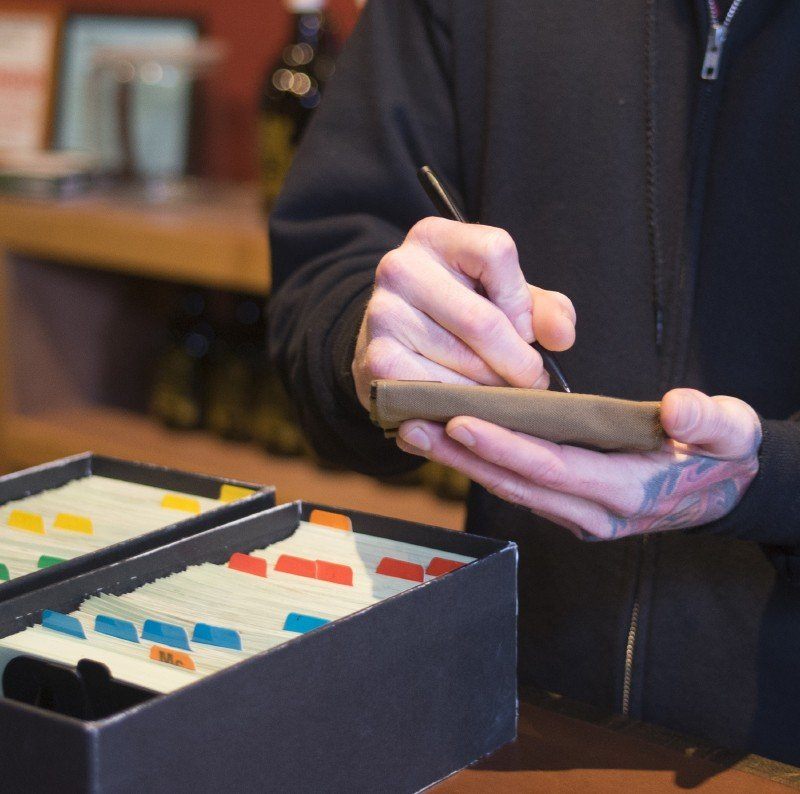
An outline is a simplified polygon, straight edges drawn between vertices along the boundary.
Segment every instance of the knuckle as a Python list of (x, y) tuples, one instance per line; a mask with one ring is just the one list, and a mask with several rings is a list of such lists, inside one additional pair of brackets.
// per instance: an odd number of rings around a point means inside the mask
[(513, 357), (509, 356), (506, 361), (505, 375), (507, 379), (515, 383), (524, 383), (533, 389), (533, 384), (537, 383), (542, 376), (543, 371), (543, 365), (541, 360), (535, 352), (531, 348), (527, 348)]
[(408, 271), (407, 257), (401, 248), (396, 248), (386, 253), (380, 260), (376, 269), (375, 281), (376, 285), (389, 287), (401, 284), (405, 278)]
[(499, 478), (492, 483), (487, 489), (491, 493), (497, 497), (505, 501), (517, 504), (523, 503), (524, 497), (523, 489), (518, 482), (509, 478)]
[(554, 455), (550, 455), (535, 466), (534, 466), (531, 472), (531, 478), (541, 485), (554, 490), (559, 490), (564, 484), (564, 467), (560, 460)]
[(426, 245), (441, 230), (442, 219), (434, 216), (427, 216), (418, 221), (412, 226), (407, 235), (407, 239), (414, 240)]
[(365, 315), (367, 327), (371, 332), (387, 329), (391, 327), (396, 316), (396, 309), (395, 302), (390, 293), (382, 289), (377, 289), (373, 294), (369, 302)]
[(458, 372), (470, 378), (479, 380), (491, 377), (491, 372), (482, 360), (468, 347), (459, 340), (453, 337), (451, 337), (443, 343), (447, 352), (447, 356), (451, 363), (449, 366)]
[(484, 242), (484, 250), (483, 257), (488, 264), (493, 265), (500, 265), (517, 260), (517, 248), (512, 236), (505, 230), (498, 227), (487, 232)]
[(482, 310), (468, 313), (464, 319), (464, 328), (469, 338), (481, 341), (490, 342), (495, 340), (506, 331), (506, 318), (499, 310), (492, 307), (487, 303)]
[(364, 367), (372, 379), (390, 379), (399, 374), (398, 370), (400, 350), (395, 345), (384, 338), (379, 337), (370, 341), (366, 349), (364, 359)]

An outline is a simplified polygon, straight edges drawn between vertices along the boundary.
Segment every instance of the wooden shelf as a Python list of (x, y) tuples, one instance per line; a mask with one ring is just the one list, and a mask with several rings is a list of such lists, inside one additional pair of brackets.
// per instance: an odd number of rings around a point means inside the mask
[(14, 414), (8, 416), (4, 425), (2, 443), (4, 464), (17, 468), (32, 465), (66, 455), (89, 450), (99, 453), (220, 476), (236, 478), (263, 484), (277, 484), (278, 500), (284, 502), (299, 498), (458, 529), (463, 528), (464, 508), (463, 504), (440, 499), (422, 489), (384, 484), (357, 474), (323, 470), (307, 459), (280, 458), (270, 455), (255, 445), (227, 442), (204, 432), (184, 432), (172, 431), (139, 414), (107, 408), (65, 408), (33, 416)]
[(257, 191), (251, 187), (209, 185), (197, 191), (196, 198), (161, 204), (147, 204), (122, 191), (89, 194), (71, 199), (35, 200), (0, 196), (0, 246), (10, 252), (114, 271), (231, 290), (266, 294), (271, 286), (265, 216), (260, 209)]

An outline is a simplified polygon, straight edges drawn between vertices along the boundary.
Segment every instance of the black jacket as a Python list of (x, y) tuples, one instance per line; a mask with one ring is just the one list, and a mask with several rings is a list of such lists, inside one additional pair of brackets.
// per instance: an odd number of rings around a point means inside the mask
[[(699, 77), (710, 19), (706, 0), (370, 0), (301, 149), (272, 223), (275, 286), (271, 322), (272, 352), (318, 451), (335, 461), (371, 474), (397, 471), (415, 464), (374, 429), (356, 399), (349, 370), (358, 326), (377, 262), (431, 208), (415, 177), (416, 167), (428, 162), (454, 186), (470, 218), (511, 231), (529, 282), (569, 294), (579, 314), (577, 345), (560, 359), (575, 390), (639, 399), (656, 399), (674, 385), (746, 399), (765, 419), (759, 474), (731, 516), (700, 529), (603, 543), (583, 543), (548, 522), (473, 487), (467, 524), (470, 531), (513, 539), (520, 545), (520, 676), (523, 681), (720, 743), (800, 764), (800, 427), (787, 419), (800, 408), (800, 221), (800, 1), (743, 0), (731, 23), (716, 81)], [(626, 687), (626, 647), (633, 653)]]

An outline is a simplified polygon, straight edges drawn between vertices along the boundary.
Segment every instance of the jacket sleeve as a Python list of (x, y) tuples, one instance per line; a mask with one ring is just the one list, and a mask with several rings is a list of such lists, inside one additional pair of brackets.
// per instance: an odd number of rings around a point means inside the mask
[(390, 474), (413, 468), (418, 461), (403, 453), (373, 425), (357, 399), (350, 370), (357, 333), (379, 261), (386, 252), (401, 243), (411, 225), (432, 211), (416, 177), (416, 170), (425, 163), (439, 170), (458, 195), (459, 190), (454, 115), (450, 79), (450, 41), (444, 13), (432, 0), (370, 0), (351, 38), (337, 62), (337, 71), (302, 141), (280, 198), (269, 222), (273, 267), (273, 293), (269, 306), (271, 356), (298, 411), (302, 425), (316, 451), (327, 461), (370, 474)]
[(791, 420), (762, 420), (762, 441), (759, 453), (759, 470), (736, 508), (723, 518), (700, 529), (760, 543), (778, 570), (800, 586), (800, 423), (795, 415)]

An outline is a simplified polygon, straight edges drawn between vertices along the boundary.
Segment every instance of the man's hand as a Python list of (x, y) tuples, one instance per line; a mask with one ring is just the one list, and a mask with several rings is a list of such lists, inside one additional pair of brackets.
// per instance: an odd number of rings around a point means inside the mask
[(660, 451), (645, 453), (601, 453), (544, 441), (470, 417), (456, 417), (445, 426), (413, 420), (400, 426), (398, 444), (402, 449), (457, 468), (501, 498), (526, 507), (568, 529), (582, 539), (607, 539), (703, 525), (728, 514), (735, 506), (757, 473), (761, 430), (756, 412), (743, 401), (727, 396), (710, 397), (691, 389), (676, 389), (663, 396), (661, 422), (669, 437)]
[(359, 401), (368, 409), (370, 382), (375, 379), (424, 380), (466, 384), (506, 385), (547, 388), (549, 381), (540, 356), (529, 344), (534, 338), (547, 348), (556, 351), (568, 349), (575, 340), (575, 312), (571, 302), (563, 295), (527, 285), (521, 270), (514, 241), (501, 229), (429, 217), (414, 225), (401, 246), (385, 255), (377, 267), (374, 288), (358, 337), (352, 369)]

